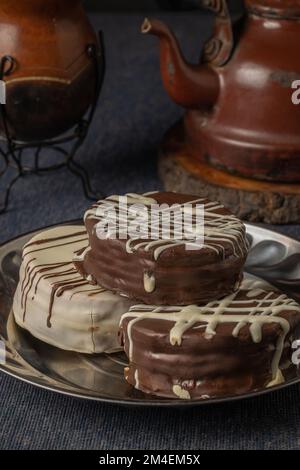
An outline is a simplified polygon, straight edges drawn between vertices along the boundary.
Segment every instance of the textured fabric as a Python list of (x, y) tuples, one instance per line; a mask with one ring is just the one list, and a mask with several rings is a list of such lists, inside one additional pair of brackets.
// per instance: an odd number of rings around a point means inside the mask
[[(230, 404), (196, 408), (186, 411), (128, 408), (98, 404), (73, 399), (35, 388), (0, 373), (0, 449), (227, 449), (300, 449), (300, 387), (296, 386), (263, 397)], [(104, 29), (107, 54), (107, 72), (104, 89), (90, 135), (78, 159), (90, 169), (94, 186), (107, 193), (122, 193), (126, 191), (149, 191), (160, 187), (156, 169), (156, 148), (166, 129), (177, 120), (182, 111), (169, 100), (162, 88), (159, 71), (159, 64), (156, 38), (142, 37), (138, 32), (142, 17), (138, 15), (126, 16), (111, 16), (93, 17), (95, 27)], [(22, 233), (47, 225), (81, 217), (89, 203), (83, 195), (79, 180), (63, 170), (43, 177), (26, 177), (17, 184), (13, 192), (10, 209), (7, 214), (0, 216), (0, 242)], [(177, 32), (185, 53), (192, 60), (198, 59), (200, 47), (210, 30), (210, 17), (194, 15), (168, 15), (167, 20)], [(289, 234), (300, 237), (300, 228), (295, 226), (277, 228)], [(4, 188), (4, 180), (0, 178), (0, 189)]]

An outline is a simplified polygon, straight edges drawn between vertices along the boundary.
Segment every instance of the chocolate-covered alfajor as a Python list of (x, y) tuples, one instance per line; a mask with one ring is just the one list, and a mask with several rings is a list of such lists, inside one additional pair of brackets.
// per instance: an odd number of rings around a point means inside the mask
[[(85, 215), (85, 223), (89, 237), (89, 248), (76, 256), (74, 261), (79, 272), (92, 282), (145, 304), (170, 305), (180, 305), (199, 304), (223, 297), (236, 291), (242, 279), (242, 272), (248, 250), (245, 227), (241, 221), (219, 203), (195, 196), (164, 192), (141, 195), (131, 193), (124, 196), (112, 196), (95, 204)], [(141, 222), (142, 229), (139, 235), (124, 234), (124, 230), (133, 224), (136, 206), (144, 207), (146, 213), (151, 212), (151, 216)], [(191, 215), (191, 224), (189, 230), (178, 232), (178, 214)], [(165, 230), (164, 219), (176, 206), (177, 218), (171, 223), (169, 232)], [(104, 235), (98, 233), (107, 221), (113, 223)], [(153, 208), (161, 207), (160, 217), (152, 217)], [(199, 212), (202, 207), (202, 224), (197, 222), (196, 216)], [(196, 243), (201, 234), (203, 243)], [(116, 221), (116, 232), (111, 228)], [(192, 248), (191, 235), (195, 237)]]
[(212, 301), (204, 306), (162, 306), (158, 307), (142, 305), (134, 306), (121, 318), (120, 340), (129, 359), (129, 367), (125, 369), (125, 379), (137, 389), (150, 394), (168, 398), (195, 399), (235, 395), (273, 386), (284, 382), (284, 370), (291, 366), (292, 354), (292, 344), (296, 330), (300, 325), (300, 306), (294, 301), (259, 280), (246, 279), (238, 291), (220, 300)]

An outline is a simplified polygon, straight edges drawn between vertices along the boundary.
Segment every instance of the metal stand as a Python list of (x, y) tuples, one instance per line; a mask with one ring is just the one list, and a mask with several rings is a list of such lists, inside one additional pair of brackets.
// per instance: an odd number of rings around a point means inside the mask
[[(97, 105), (102, 87), (105, 71), (105, 59), (102, 32), (99, 32), (99, 48), (94, 44), (88, 45), (86, 49), (88, 57), (90, 58), (94, 65), (95, 70), (96, 84), (94, 100), (88, 112), (68, 134), (60, 138), (33, 142), (20, 142), (15, 140), (11, 137), (7, 120), (6, 108), (4, 104), (0, 104), (0, 118), (3, 124), (4, 135), (0, 140), (0, 179), (6, 173), (9, 167), (13, 167), (17, 173), (10, 181), (4, 192), (3, 205), (0, 204), (0, 214), (5, 213), (8, 207), (12, 188), (19, 179), (25, 176), (32, 174), (39, 175), (49, 171), (54, 171), (65, 167), (80, 179), (82, 183), (84, 193), (87, 198), (92, 200), (101, 199), (103, 195), (95, 192), (91, 187), (90, 178), (85, 168), (75, 161), (75, 157), (77, 152), (84, 142), (87, 136)], [(54, 165), (45, 167), (40, 166), (40, 158), (44, 149), (50, 149), (54, 151), (62, 157), (62, 162)], [(12, 73), (16, 65), (16, 60), (10, 56), (3, 56), (0, 62), (0, 81)], [(26, 167), (23, 162), (24, 151), (32, 150), (34, 157), (34, 165), (31, 167)], [(67, 144), (69, 144), (69, 148), (65, 149)], [(3, 160), (1, 165), (1, 156)]]

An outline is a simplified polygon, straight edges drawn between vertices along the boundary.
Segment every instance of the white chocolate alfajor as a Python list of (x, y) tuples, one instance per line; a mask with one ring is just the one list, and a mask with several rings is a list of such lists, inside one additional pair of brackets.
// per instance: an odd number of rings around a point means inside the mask
[(132, 304), (129, 300), (96, 285), (92, 285), (79, 274), (73, 264), (73, 256), (87, 249), (88, 239), (85, 228), (81, 226), (61, 226), (43, 232), (37, 235), (24, 247), (22, 264), (20, 271), (20, 279), (14, 299), (13, 308), (14, 317), (19, 326), (29, 331), (32, 335), (45, 342), (62, 349), (92, 354), (94, 353), (113, 352), (120, 350), (117, 337), (118, 327), (121, 316), (129, 309)]

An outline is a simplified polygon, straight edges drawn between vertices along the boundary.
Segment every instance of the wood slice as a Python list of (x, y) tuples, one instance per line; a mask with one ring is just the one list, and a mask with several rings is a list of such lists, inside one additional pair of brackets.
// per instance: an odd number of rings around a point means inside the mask
[(182, 133), (178, 131), (178, 127), (167, 135), (161, 149), (159, 160), (159, 173), (167, 191), (174, 191), (204, 196), (221, 202), (243, 220), (254, 222), (262, 222), (272, 224), (300, 223), (300, 184), (284, 184), (254, 180), (243, 178), (212, 167), (205, 162), (199, 160), (190, 154), (186, 146), (179, 141), (182, 137)]

